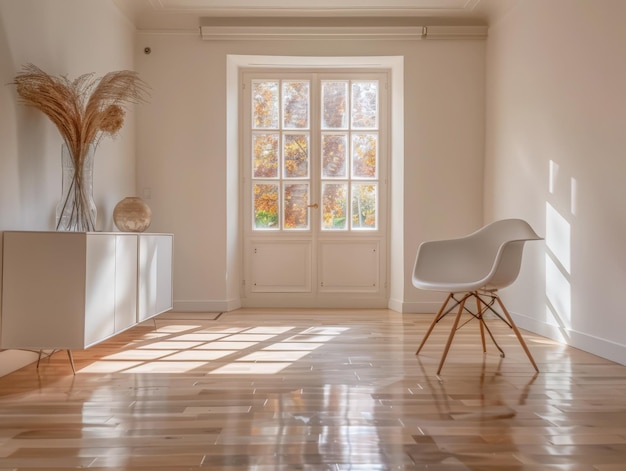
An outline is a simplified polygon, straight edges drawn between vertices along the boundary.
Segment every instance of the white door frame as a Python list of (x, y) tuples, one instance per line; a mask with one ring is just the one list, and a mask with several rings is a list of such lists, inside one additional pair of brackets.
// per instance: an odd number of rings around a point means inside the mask
[(392, 91), (390, 107), (391, 113), (389, 168), (389, 252), (387, 257), (389, 270), (388, 307), (401, 312), (405, 283), (403, 231), (404, 206), (403, 202), (404, 184), (403, 168), (404, 154), (404, 60), (402, 56), (346, 57), (304, 57), (280, 56), (227, 55), (227, 180), (226, 209), (228, 216), (226, 226), (226, 261), (227, 271), (225, 275), (227, 298), (224, 302), (223, 310), (233, 310), (242, 306), (242, 248), (243, 242), (242, 231), (240, 191), (240, 149), (241, 145), (239, 125), (241, 109), (239, 83), (240, 69), (245, 68), (309, 68), (313, 67), (326, 68), (354, 68), (387, 69), (391, 70), (390, 82)]

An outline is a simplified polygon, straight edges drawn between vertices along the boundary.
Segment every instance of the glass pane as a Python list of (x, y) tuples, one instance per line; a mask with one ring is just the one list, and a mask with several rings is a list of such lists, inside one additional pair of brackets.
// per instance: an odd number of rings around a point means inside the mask
[(253, 125), (253, 129), (277, 129), (279, 125), (279, 101), (278, 97), (279, 85), (278, 81), (252, 81), (252, 88)]
[(322, 82), (322, 129), (347, 129), (347, 108), (348, 82), (344, 81), (342, 82)]
[(365, 81), (361, 82), (352, 82), (352, 125), (353, 129), (373, 129), (377, 128), (378, 104), (378, 81)]
[(279, 134), (275, 133), (271, 134), (253, 134), (253, 177), (258, 178), (274, 178), (278, 176), (278, 150)]
[(283, 127), (287, 129), (307, 129), (309, 125), (309, 81), (283, 81)]
[(343, 230), (347, 229), (347, 183), (323, 183), (322, 188), (322, 230)]
[(322, 134), (322, 174), (323, 178), (345, 178), (347, 175), (346, 154), (347, 144), (347, 135), (343, 134)]
[(352, 185), (352, 229), (377, 229), (377, 184), (370, 184), (361, 183)]
[(373, 133), (363, 134), (352, 134), (352, 178), (376, 178), (377, 174), (377, 134)]
[(254, 229), (279, 229), (278, 218), (278, 184), (267, 184), (255, 183), (253, 187), (254, 203)]
[(285, 184), (284, 189), (284, 229), (308, 229), (309, 225), (308, 219), (309, 211), (308, 205), (309, 199), (308, 183), (299, 183), (297, 184)]
[(309, 171), (309, 141), (308, 134), (285, 134), (283, 138), (284, 178), (307, 178)]

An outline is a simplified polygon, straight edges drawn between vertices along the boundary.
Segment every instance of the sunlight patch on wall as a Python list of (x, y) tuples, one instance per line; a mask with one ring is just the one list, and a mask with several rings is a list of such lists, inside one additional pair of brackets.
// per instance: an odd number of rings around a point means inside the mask
[(569, 281), (563, 273), (557, 266), (549, 255), (546, 255), (546, 286), (547, 308), (552, 316), (562, 328), (569, 329), (571, 326), (571, 286)]
[(578, 196), (577, 181), (576, 179), (572, 177), (570, 181), (570, 195), (571, 201), (570, 208), (572, 215), (576, 215), (577, 213), (577, 206)]
[(549, 178), (548, 189), (550, 194), (554, 194), (557, 179), (559, 170), (559, 167), (557, 163), (551, 160), (549, 162)]
[(546, 203), (546, 231), (545, 238), (546, 246), (552, 254), (556, 261), (568, 275), (571, 274), (571, 257), (570, 240), (571, 242), (570, 225), (566, 219), (555, 210), (550, 203)]
[[(561, 340), (566, 341), (572, 326), (572, 298), (571, 275), (572, 270), (571, 249), (571, 225), (567, 218), (550, 202), (546, 202), (546, 230), (545, 234), (546, 250), (545, 262), (546, 280), (546, 316), (558, 325), (561, 336)], [(549, 160), (549, 173), (548, 190), (551, 197), (555, 202), (561, 201), (560, 207), (565, 206), (569, 200), (569, 209), (572, 215), (576, 214), (577, 204), (577, 182), (573, 177), (568, 180), (563, 178), (560, 166), (556, 162)], [(569, 192), (567, 187), (569, 182)]]

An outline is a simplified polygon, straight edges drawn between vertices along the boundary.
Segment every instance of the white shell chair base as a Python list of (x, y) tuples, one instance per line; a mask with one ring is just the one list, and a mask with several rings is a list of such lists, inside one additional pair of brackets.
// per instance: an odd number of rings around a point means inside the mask
[[(459, 326), (463, 314), (468, 312), (471, 316), (469, 320), (477, 319), (480, 324), (481, 339), (484, 353), (486, 352), (485, 331), (489, 335), (502, 357), (505, 355), (486, 324), (484, 316), (487, 312), (492, 312), (512, 329), (534, 368), (538, 372), (539, 370), (522, 336), (497, 293), (498, 289), (508, 286), (517, 278), (521, 265), (521, 260), (524, 243), (531, 240), (541, 240), (527, 222), (520, 219), (507, 219), (494, 222), (465, 237), (445, 240), (423, 242), (418, 249), (412, 280), (415, 287), (425, 290), (441, 291), (449, 293), (427, 331), (415, 354), (419, 354), (437, 323), (458, 305), (458, 310), (439, 364), (437, 375), (441, 372), (456, 331), (469, 321)], [(476, 302), (476, 312), (471, 311), (467, 303), (472, 297)], [(502, 312), (502, 315), (493, 308), (496, 303)]]

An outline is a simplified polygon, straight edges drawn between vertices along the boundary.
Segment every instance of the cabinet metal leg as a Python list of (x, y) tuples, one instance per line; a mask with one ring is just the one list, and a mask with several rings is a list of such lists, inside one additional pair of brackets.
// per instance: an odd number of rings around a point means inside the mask
[[(72, 371), (75, 376), (76, 372), (72, 354), (70, 349), (66, 349), (67, 353), (72, 370)], [(38, 358), (36, 366), (37, 370), (39, 368), (40, 362), (43, 352), (43, 350), (39, 350), (38, 354)], [(49, 357), (59, 350), (54, 350), (45, 356)]]
[(71, 366), (73, 374), (75, 375), (76, 373), (74, 362), (71, 350), (67, 348), (67, 352), (68, 356)]
[(41, 358), (43, 350), (39, 350), (38, 354), (38, 358), (36, 366), (37, 370), (39, 367)]

